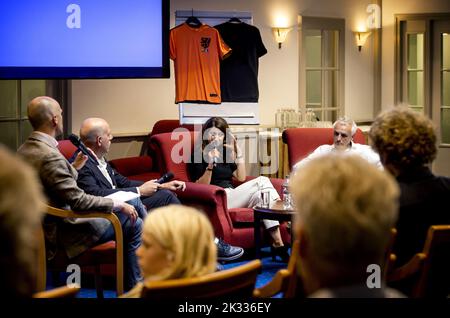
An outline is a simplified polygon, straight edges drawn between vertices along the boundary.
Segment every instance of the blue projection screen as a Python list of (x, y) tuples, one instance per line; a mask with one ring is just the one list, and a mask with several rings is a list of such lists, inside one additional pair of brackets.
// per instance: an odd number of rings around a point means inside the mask
[(169, 78), (168, 36), (169, 28), (169, 1), (164, 0), (9, 0), (0, 2), (0, 79), (91, 78)]

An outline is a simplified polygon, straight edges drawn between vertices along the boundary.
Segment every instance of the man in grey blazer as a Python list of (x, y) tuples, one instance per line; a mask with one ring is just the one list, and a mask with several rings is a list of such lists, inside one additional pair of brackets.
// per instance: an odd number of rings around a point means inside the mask
[[(58, 143), (55, 138), (63, 132), (62, 109), (57, 101), (50, 97), (42, 96), (33, 99), (28, 106), (28, 117), (34, 130), (24, 144), (18, 149), (18, 153), (37, 170), (50, 205), (60, 208), (81, 211), (93, 210), (108, 213), (116, 212), (121, 222), (124, 236), (125, 254), (124, 264), (125, 268), (125, 288), (131, 289), (141, 278), (135, 254), (135, 250), (141, 245), (142, 222), (133, 206), (123, 202), (119, 202), (106, 198), (89, 195), (77, 186), (78, 169), (82, 168), (87, 160), (87, 156), (79, 154), (73, 164), (70, 164), (58, 150)], [(44, 225), (47, 243), (49, 247), (48, 251), (49, 259), (54, 258), (56, 251), (56, 246), (62, 246), (70, 259), (77, 256), (92, 246), (105, 242), (113, 238), (113, 227), (107, 220), (98, 218), (80, 219), (61, 219), (47, 216)]]

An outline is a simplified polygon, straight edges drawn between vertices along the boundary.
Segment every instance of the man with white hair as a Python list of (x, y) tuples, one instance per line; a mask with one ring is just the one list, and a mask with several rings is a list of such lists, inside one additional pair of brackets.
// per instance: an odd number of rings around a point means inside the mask
[(294, 165), (293, 169), (297, 169), (313, 159), (333, 152), (342, 152), (350, 154), (354, 154), (359, 156), (381, 169), (383, 168), (378, 154), (372, 150), (372, 148), (368, 145), (360, 144), (353, 142), (353, 137), (357, 130), (357, 126), (355, 122), (348, 117), (341, 117), (334, 122), (333, 127), (333, 145), (322, 145), (317, 148), (309, 155)]

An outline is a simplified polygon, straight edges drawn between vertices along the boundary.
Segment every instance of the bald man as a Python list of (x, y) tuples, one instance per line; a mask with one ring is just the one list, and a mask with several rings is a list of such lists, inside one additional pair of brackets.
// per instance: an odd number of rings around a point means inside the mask
[[(55, 138), (63, 132), (62, 110), (58, 102), (51, 97), (41, 96), (33, 99), (28, 106), (28, 117), (34, 130), (26, 141), (18, 150), (19, 154), (36, 169), (49, 201), (50, 205), (60, 208), (81, 211), (93, 210), (108, 213), (115, 212), (121, 221), (124, 235), (124, 243), (126, 247), (125, 268), (125, 285), (128, 290), (135, 285), (141, 278), (135, 254), (135, 250), (140, 246), (141, 240), (142, 223), (134, 207), (126, 203), (87, 194), (77, 186), (78, 169), (82, 169), (88, 157), (79, 154), (71, 165), (58, 150), (58, 143)], [(46, 238), (48, 249), (47, 255), (49, 259), (54, 258), (56, 251), (56, 246), (62, 246), (69, 258), (76, 257), (89, 248), (93, 246), (111, 239), (112, 226), (107, 220), (98, 218), (92, 219), (61, 219), (48, 216), (45, 221)]]
[[(98, 118), (87, 118), (82, 124), (80, 130), (80, 136), (82, 140), (93, 152), (97, 158), (99, 164), (97, 165), (91, 161), (87, 161), (83, 168), (79, 170), (78, 185), (88, 193), (103, 196), (122, 190), (135, 192), (140, 194), (142, 202), (137, 198), (138, 202), (129, 201), (140, 211), (139, 204), (144, 204), (150, 210), (155, 208), (172, 204), (181, 204), (176, 196), (170, 190), (184, 190), (186, 186), (184, 182), (176, 180), (159, 185), (153, 180), (145, 182), (130, 180), (119, 174), (109, 165), (105, 159), (110, 147), (112, 138), (113, 138), (109, 124), (104, 119)], [(218, 261), (228, 261), (233, 260), (241, 256), (244, 251), (241, 247), (232, 246), (217, 238), (215, 240), (218, 247)], [(146, 216), (140, 212), (141, 219)]]
[(142, 203), (140, 199), (128, 201), (135, 206), (141, 218), (145, 218), (147, 212), (145, 208), (151, 209), (172, 204), (181, 204), (176, 195), (169, 190), (185, 190), (185, 183), (177, 180), (161, 184), (156, 183), (154, 179), (146, 182), (131, 180), (121, 175), (110, 166), (105, 159), (110, 147), (112, 138), (113, 138), (109, 124), (103, 118), (89, 118), (83, 121), (80, 130), (80, 137), (84, 144), (91, 149), (98, 161), (98, 165), (90, 161), (86, 162), (84, 166), (79, 172), (78, 185), (88, 193), (94, 195), (105, 196), (118, 191), (129, 191), (137, 193), (141, 195)]

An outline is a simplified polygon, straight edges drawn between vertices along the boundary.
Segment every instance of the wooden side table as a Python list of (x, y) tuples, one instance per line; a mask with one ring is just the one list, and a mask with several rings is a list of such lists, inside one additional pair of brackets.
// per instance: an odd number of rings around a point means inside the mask
[[(255, 253), (255, 258), (260, 259), (261, 257), (260, 249), (261, 247), (261, 241), (260, 224), (263, 219), (266, 219), (282, 221), (291, 221), (296, 212), (293, 210), (285, 210), (283, 207), (283, 202), (281, 201), (277, 201), (268, 208), (263, 208), (257, 206), (253, 208), (254, 214), (254, 231)], [(291, 244), (293, 241), (293, 233), (291, 229)]]

